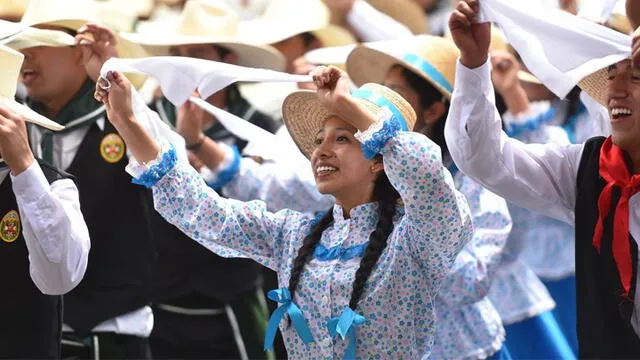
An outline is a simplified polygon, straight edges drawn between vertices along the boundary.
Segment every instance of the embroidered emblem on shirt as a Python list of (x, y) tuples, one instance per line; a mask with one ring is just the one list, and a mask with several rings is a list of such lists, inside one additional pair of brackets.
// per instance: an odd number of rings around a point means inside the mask
[(19, 236), (21, 228), (19, 216), (17, 211), (11, 209), (0, 221), (0, 238), (4, 241), (10, 243), (15, 241)]
[(116, 163), (122, 159), (125, 153), (125, 146), (124, 142), (120, 136), (114, 133), (112, 133), (105, 136), (101, 142), (100, 147), (100, 152), (103, 159), (109, 163)]

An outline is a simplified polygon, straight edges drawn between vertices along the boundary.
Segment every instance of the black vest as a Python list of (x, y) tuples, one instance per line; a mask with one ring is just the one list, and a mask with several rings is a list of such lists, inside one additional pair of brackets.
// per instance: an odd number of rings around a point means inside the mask
[(101, 322), (138, 309), (150, 303), (149, 285), (155, 256), (150, 227), (151, 218), (156, 214), (152, 206), (151, 193), (145, 188), (131, 183), (131, 177), (124, 171), (128, 161), (124, 143), (113, 126), (106, 120), (102, 131), (94, 122), (82, 142), (72, 163), (67, 171), (75, 176), (79, 184), (81, 209), (89, 230), (91, 242), (87, 269), (83, 280), (75, 289), (65, 296), (64, 322), (73, 328), (78, 334), (85, 334)]
[[(60, 339), (62, 324), (62, 297), (42, 294), (33, 282), (30, 276), (28, 256), (28, 250), (22, 234), (22, 225), (24, 220), (19, 217), (18, 207), (12, 188), (10, 176), (8, 174), (0, 186), (0, 275), (0, 351), (0, 358), (60, 358)], [(40, 163), (42, 170), (49, 183), (65, 178), (70, 178), (67, 174), (62, 173), (47, 165)]]
[[(612, 251), (612, 243), (614, 211), (610, 211), (603, 224), (604, 228), (600, 254), (592, 244), (594, 231), (598, 218), (598, 199), (606, 183), (599, 175), (599, 164), (600, 150), (606, 138), (598, 137), (589, 140), (585, 143), (577, 178), (577, 193), (575, 208), (577, 304), (577, 324), (580, 358), (640, 358), (640, 341), (631, 326), (630, 320), (634, 308), (633, 298), (635, 294), (638, 255), (638, 247), (635, 240), (629, 236), (632, 254), (633, 272), (632, 288), (630, 292), (630, 300), (621, 298), (622, 286)], [(620, 191), (615, 189), (612, 198), (612, 210), (620, 199)]]

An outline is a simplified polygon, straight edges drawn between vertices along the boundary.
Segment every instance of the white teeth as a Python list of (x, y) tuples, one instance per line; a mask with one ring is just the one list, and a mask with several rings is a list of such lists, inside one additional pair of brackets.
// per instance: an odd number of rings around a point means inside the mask
[(631, 109), (625, 108), (613, 108), (611, 109), (611, 113), (613, 116), (624, 115), (631, 115), (632, 113)]
[(319, 173), (322, 172), (329, 172), (336, 171), (337, 169), (333, 167), (327, 166), (319, 166), (316, 171)]

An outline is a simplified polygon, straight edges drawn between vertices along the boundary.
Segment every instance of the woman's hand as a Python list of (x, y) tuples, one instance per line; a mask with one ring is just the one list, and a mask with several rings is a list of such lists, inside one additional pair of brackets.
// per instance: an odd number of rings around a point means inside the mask
[(361, 106), (350, 94), (350, 80), (347, 74), (334, 66), (320, 66), (311, 73), (314, 83), (317, 88), (317, 95), (322, 105), (330, 111), (357, 128), (362, 131), (368, 129), (370, 125), (377, 121), (377, 114), (372, 114)]
[(95, 99), (105, 104), (108, 120), (112, 123), (124, 140), (127, 146), (138, 162), (146, 163), (155, 159), (160, 151), (160, 147), (155, 142), (151, 136), (137, 121), (133, 112), (131, 92), (132, 85), (120, 72), (108, 72), (106, 79), (100, 78), (96, 84), (96, 90), (94, 94)]
[(95, 99), (105, 104), (106, 109), (109, 121), (117, 128), (124, 125), (134, 117), (133, 115), (131, 99), (131, 84), (125, 76), (117, 72), (108, 72), (106, 78), (99, 78), (96, 84), (96, 91), (94, 94)]

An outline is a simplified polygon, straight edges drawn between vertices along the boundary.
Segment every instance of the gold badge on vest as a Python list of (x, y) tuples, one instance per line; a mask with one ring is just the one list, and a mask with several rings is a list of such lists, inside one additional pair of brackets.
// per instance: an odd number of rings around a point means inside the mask
[(0, 222), (0, 237), (4, 242), (11, 243), (18, 239), (21, 229), (20, 219), (17, 211), (11, 210), (3, 216)]
[(106, 162), (111, 163), (116, 163), (120, 161), (123, 157), (125, 153), (125, 145), (123, 139), (119, 135), (114, 133), (110, 133), (103, 138), (100, 144), (100, 151), (101, 155)]

